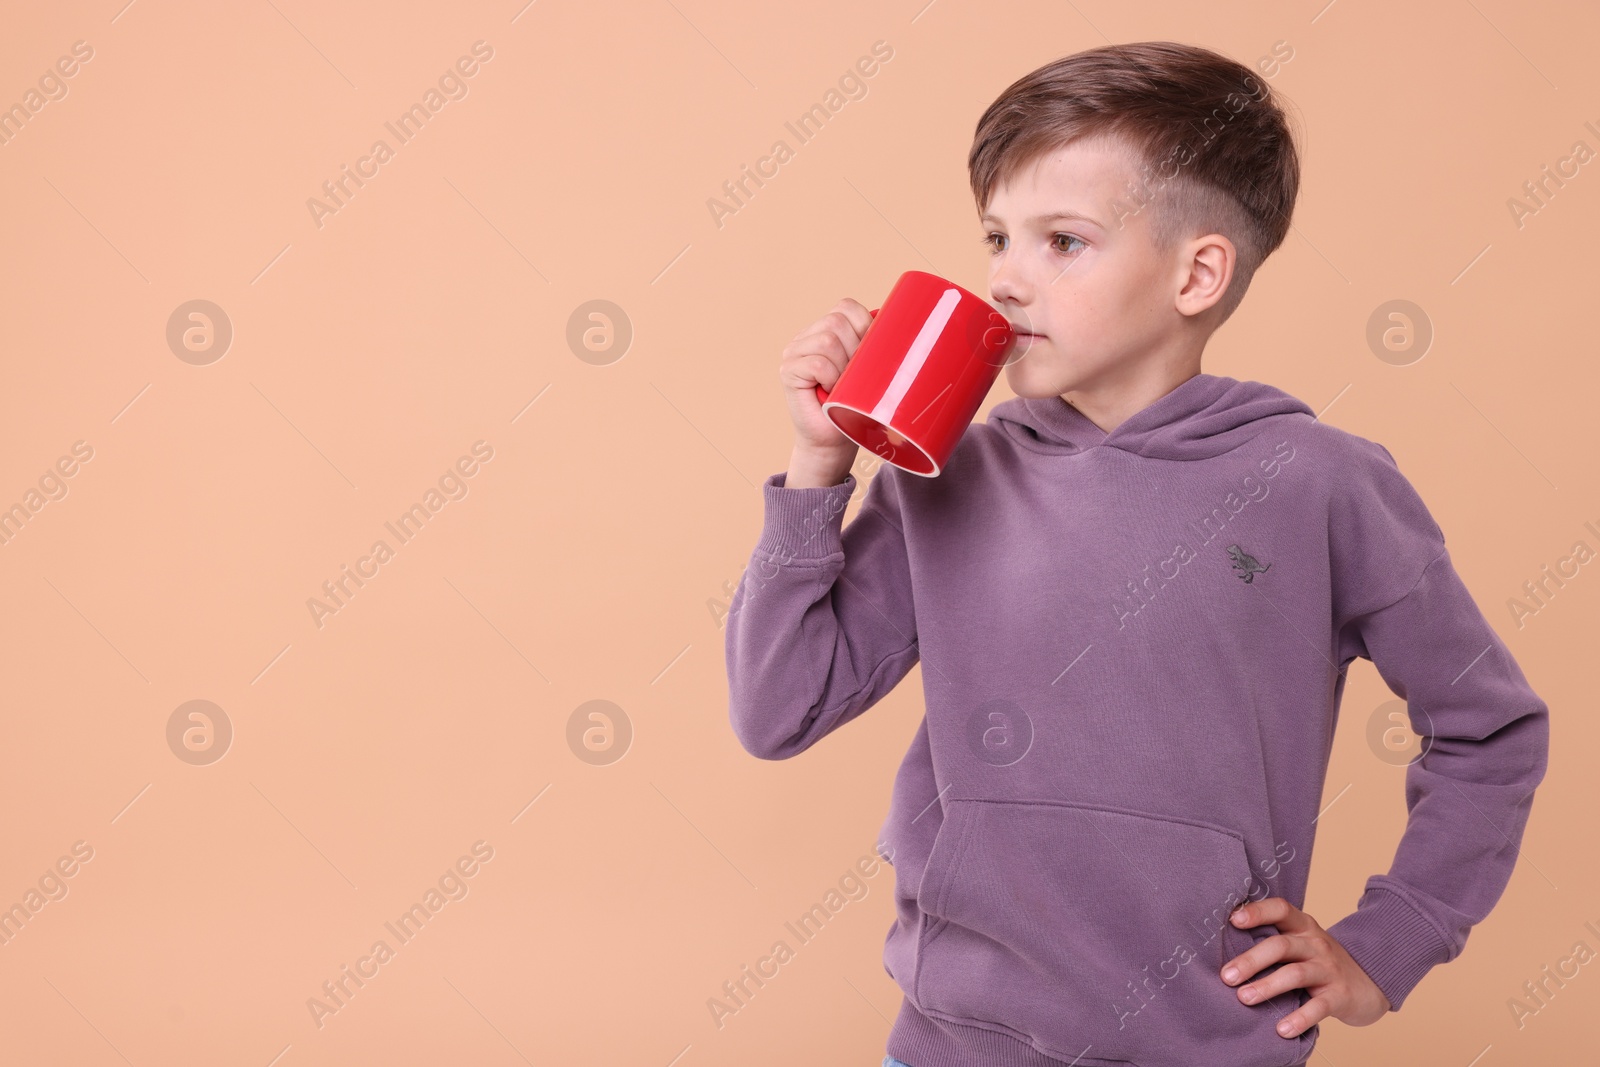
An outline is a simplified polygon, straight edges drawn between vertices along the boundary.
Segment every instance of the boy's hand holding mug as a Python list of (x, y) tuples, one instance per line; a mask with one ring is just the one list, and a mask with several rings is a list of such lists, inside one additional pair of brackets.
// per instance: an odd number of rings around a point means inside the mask
[(1011, 323), (987, 302), (950, 281), (923, 271), (903, 272), (878, 310), (848, 298), (799, 334), (785, 349), (779, 375), (796, 429), (796, 444), (784, 486), (797, 488), (838, 484), (845, 479), (858, 447), (866, 447), (893, 465), (926, 478), (939, 475), (1006, 362), (1015, 334)]
[(873, 319), (865, 305), (845, 297), (831, 311), (802, 330), (784, 349), (778, 372), (795, 430), (795, 441), (784, 486), (794, 488), (836, 485), (844, 480), (860, 446), (844, 435), (824, 412), (815, 387), (834, 388)]

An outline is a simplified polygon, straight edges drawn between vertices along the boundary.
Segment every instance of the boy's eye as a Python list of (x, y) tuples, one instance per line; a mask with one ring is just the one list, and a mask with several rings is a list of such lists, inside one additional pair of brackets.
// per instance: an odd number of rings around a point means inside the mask
[[(1070, 254), (1087, 247), (1087, 243), (1075, 235), (1062, 232), (1054, 235), (1053, 242), (1057, 251)], [(1004, 245), (1000, 243), (1008, 241), (1007, 235), (996, 232), (991, 232), (984, 235), (981, 239), (981, 243), (990, 248), (992, 255), (1004, 251)], [(1073, 241), (1078, 245), (1075, 249)], [(1064, 239), (1065, 245), (1061, 245)]]

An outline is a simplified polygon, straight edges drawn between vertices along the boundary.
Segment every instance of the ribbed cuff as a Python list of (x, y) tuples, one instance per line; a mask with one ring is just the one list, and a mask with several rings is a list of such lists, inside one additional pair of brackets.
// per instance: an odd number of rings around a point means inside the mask
[(763, 485), (764, 501), (763, 530), (755, 550), (778, 563), (799, 560), (819, 560), (843, 551), (841, 540), (842, 515), (858, 483), (853, 473), (847, 474), (845, 481), (833, 486), (797, 488), (786, 488), (787, 471), (769, 476)]
[(1451, 959), (1451, 948), (1433, 924), (1398, 893), (1377, 887), (1369, 887), (1364, 893), (1356, 911), (1325, 928), (1351, 955), (1389, 1000), (1391, 1010), (1398, 1011), (1409, 994), (1431, 968)]

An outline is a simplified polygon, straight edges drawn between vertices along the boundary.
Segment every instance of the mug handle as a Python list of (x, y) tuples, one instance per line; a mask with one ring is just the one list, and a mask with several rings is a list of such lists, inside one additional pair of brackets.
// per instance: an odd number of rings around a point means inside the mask
[[(815, 392), (820, 403), (825, 403), (829, 395), (829, 391), (819, 384), (815, 388)], [(869, 316), (875, 317), (881, 309), (869, 309)]]

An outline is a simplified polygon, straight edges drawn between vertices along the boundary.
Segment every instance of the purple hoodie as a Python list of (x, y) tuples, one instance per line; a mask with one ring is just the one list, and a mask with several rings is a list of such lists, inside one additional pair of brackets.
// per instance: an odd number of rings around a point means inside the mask
[(1106, 433), (1059, 397), (1007, 399), (967, 430), (943, 474), (926, 479), (883, 464), (847, 529), (840, 518), (858, 483), (790, 490), (780, 472), (764, 482), (764, 527), (732, 601), (725, 637), (732, 727), (746, 751), (769, 760), (795, 756), (873, 706), (921, 660), (925, 715), (900, 766), (879, 848), (895, 869), (897, 917), (885, 940), (884, 966), (906, 995), (886, 1051), (914, 1067), (1278, 1067), (1308, 1060), (1319, 1028), (1285, 1039), (1274, 1024), (1310, 998), (1303, 988), (1248, 1006), (1218, 976), (1222, 964), (1278, 929), (1233, 927), (1227, 916), (1240, 901), (1278, 895), (1302, 907), (1332, 739), (1349, 661), (1365, 656), (1406, 706), (1424, 753), (1404, 769), (1409, 821), (1389, 872), (1368, 877), (1357, 910), (1327, 927), (1397, 1008), (1429, 969), (1456, 957), (1505, 889), (1548, 753), (1548, 711), (1461, 582), (1430, 512), (1383, 447), (1317, 420), (1306, 404), (1271, 385), (1200, 373)]

